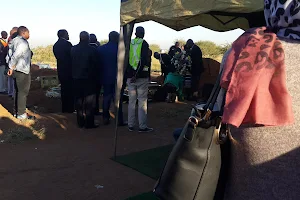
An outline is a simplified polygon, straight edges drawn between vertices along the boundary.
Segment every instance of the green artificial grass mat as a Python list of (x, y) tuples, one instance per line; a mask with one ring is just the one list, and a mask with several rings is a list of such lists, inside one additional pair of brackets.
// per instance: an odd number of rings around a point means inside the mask
[(173, 147), (173, 145), (169, 145), (165, 146), (162, 146), (157, 148), (136, 152), (121, 156), (117, 156), (116, 159), (112, 159), (117, 162), (133, 169), (155, 180), (158, 180), (167, 160), (170, 153)]
[(149, 193), (144, 193), (134, 197), (131, 197), (125, 200), (160, 200), (151, 192), (147, 192)]

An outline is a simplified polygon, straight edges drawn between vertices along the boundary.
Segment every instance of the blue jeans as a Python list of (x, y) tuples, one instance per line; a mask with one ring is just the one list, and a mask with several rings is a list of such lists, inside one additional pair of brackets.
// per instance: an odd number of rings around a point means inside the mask
[(8, 95), (10, 96), (14, 96), (15, 91), (13, 90), (15, 90), (14, 81), (13, 77), (12, 76), (8, 76)]
[(176, 142), (180, 136), (183, 129), (184, 128), (178, 128), (174, 130), (176, 131), (173, 132), (173, 136)]
[(113, 100), (115, 93), (115, 84), (104, 84), (103, 87), (104, 92), (103, 97), (103, 118), (105, 119), (109, 119), (110, 117), (109, 109), (111, 104), (112, 99)]

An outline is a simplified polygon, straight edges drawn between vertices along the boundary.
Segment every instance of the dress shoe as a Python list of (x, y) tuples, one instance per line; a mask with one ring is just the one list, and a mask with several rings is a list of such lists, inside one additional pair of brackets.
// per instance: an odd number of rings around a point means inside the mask
[(103, 122), (104, 125), (109, 125), (110, 123), (110, 119), (105, 118), (107, 119), (105, 119), (104, 117)]
[(99, 124), (95, 124), (91, 126), (85, 126), (85, 129), (92, 129), (100, 127), (99, 126)]
[(117, 126), (122, 126), (120, 127), (124, 126), (127, 126), (128, 124), (128, 122), (121, 122), (117, 124), (119, 125)]

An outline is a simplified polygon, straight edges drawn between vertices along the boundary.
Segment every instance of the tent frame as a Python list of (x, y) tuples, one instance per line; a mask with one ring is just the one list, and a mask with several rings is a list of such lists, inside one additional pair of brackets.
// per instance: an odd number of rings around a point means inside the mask
[[(119, 112), (120, 104), (124, 103), (123, 102), (122, 98), (126, 84), (126, 76), (124, 76), (128, 66), (129, 52), (131, 38), (133, 31), (134, 26), (136, 22), (140, 22), (137, 19), (125, 25), (120, 27), (120, 34), (118, 48), (118, 68), (116, 88), (115, 89), (116, 93), (115, 100), (115, 108), (116, 118), (114, 144), (114, 153), (113, 155), (116, 159), (117, 153), (118, 136)], [(210, 15), (222, 24), (225, 25), (231, 22), (240, 17), (243, 17), (247, 19), (250, 27), (256, 27), (265, 25), (265, 21), (260, 19), (264, 19), (264, 14), (262, 11), (258, 12), (248, 13), (229, 13), (217, 11), (212, 11), (207, 13), (205, 13)], [(231, 16), (234, 18), (230, 20), (225, 22), (224, 22), (217, 17), (219, 16)]]
[(126, 84), (126, 76), (124, 76), (126, 72), (128, 64), (129, 54), (130, 43), (133, 30), (135, 23), (135, 21), (134, 21), (121, 27), (120, 28), (120, 34), (118, 48), (118, 64), (117, 77), (117, 81), (115, 91), (116, 91), (115, 102), (115, 109), (116, 117), (114, 145), (114, 153), (113, 155), (115, 159), (117, 155), (118, 130), (119, 118), (119, 110), (120, 106), (123, 102), (123, 98), (122, 98)]

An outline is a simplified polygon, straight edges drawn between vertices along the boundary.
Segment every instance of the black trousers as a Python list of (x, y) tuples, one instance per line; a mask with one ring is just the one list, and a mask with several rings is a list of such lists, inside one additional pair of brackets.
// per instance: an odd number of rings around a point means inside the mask
[(177, 87), (172, 84), (168, 83), (164, 85), (155, 92), (154, 96), (154, 100), (158, 102), (164, 102), (166, 99), (168, 95), (168, 93), (176, 93)]
[(110, 115), (109, 110), (111, 105), (111, 101), (114, 101), (115, 88), (115, 84), (104, 84), (103, 87), (104, 91), (103, 98), (103, 118), (106, 119), (110, 119)]
[(191, 87), (192, 87), (191, 89), (191, 93), (198, 92), (199, 92), (199, 84), (201, 76), (201, 74), (196, 76), (194, 75), (192, 75), (191, 80)]
[(95, 114), (99, 113), (100, 106), (99, 105), (99, 99), (102, 87), (102, 85), (98, 84), (97, 86), (96, 84), (95, 99), (96, 99), (95, 102)]
[(94, 82), (89, 80), (83, 79), (77, 80), (79, 79), (75, 80), (74, 81), (74, 88), (75, 102), (77, 113), (77, 122), (79, 127), (93, 128), (94, 124), (94, 118), (96, 101), (96, 97), (95, 93), (96, 87)]
[(15, 103), (14, 110), (16, 115), (21, 115), (25, 113), (26, 113), (26, 109), (27, 97), (30, 89), (31, 81), (31, 75), (16, 71), (14, 71), (13, 76), (15, 83), (14, 85), (15, 87), (14, 103)]
[(60, 80), (61, 86), (61, 93), (62, 111), (64, 113), (73, 113), (74, 111), (75, 102), (74, 97), (73, 80), (71, 79), (72, 80), (65, 79), (67, 80)]

